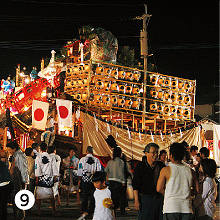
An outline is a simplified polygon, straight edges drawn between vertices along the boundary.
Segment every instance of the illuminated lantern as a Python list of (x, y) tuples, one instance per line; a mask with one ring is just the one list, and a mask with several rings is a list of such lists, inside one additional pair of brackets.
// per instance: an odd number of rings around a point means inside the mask
[(110, 77), (111, 75), (111, 69), (109, 67), (105, 67), (107, 68), (104, 68), (104, 74), (102, 74), (106, 77)]
[(164, 107), (164, 111), (163, 111), (165, 115), (170, 115), (170, 106), (169, 105), (165, 105)]
[(119, 84), (119, 93), (123, 93), (124, 95), (125, 91), (125, 84), (121, 84), (120, 86)]
[(104, 84), (101, 79), (96, 79), (95, 85), (96, 89), (102, 89), (104, 85)]
[(88, 97), (87, 93), (82, 93), (82, 97), (81, 95), (82, 99), (82, 102), (85, 103), (87, 102), (87, 97)]
[(190, 113), (191, 113), (190, 109), (187, 108), (183, 110), (183, 114), (184, 118), (190, 119)]
[(163, 104), (159, 103), (157, 105), (157, 110), (161, 115), (163, 112), (163, 108), (164, 108)]
[(118, 69), (113, 69), (111, 72), (111, 77), (117, 79), (118, 79)]
[(164, 84), (164, 77), (163, 76), (159, 76), (158, 79), (157, 83), (160, 87), (161, 86)]
[(67, 68), (66, 75), (67, 78), (72, 76), (72, 68)]
[(118, 101), (118, 107), (123, 108), (124, 108), (125, 102), (125, 97), (123, 96), (119, 96)]
[(191, 101), (191, 97), (189, 95), (185, 95), (184, 99), (184, 103), (185, 105), (189, 105)]
[(94, 94), (94, 102), (99, 105), (101, 104), (102, 100), (102, 94)]
[(73, 74), (75, 75), (79, 75), (80, 73), (79, 74), (80, 70), (78, 66), (79, 65), (74, 65), (72, 69)]
[(157, 93), (157, 99), (163, 100), (164, 94), (163, 90), (159, 90)]
[(150, 77), (150, 82), (152, 85), (156, 85), (158, 80), (158, 76), (153, 74), (151, 74)]
[(183, 89), (184, 91), (184, 84), (183, 80), (179, 80), (178, 85), (178, 89), (182, 91)]
[(184, 86), (185, 92), (192, 92), (192, 84), (190, 82), (186, 82)]
[(66, 84), (65, 88), (68, 89), (66, 88), (71, 88), (72, 86), (72, 79), (68, 79), (67, 81), (66, 79)]
[(96, 69), (96, 71), (95, 71), (97, 75), (102, 75), (104, 70), (104, 68), (100, 66), (97, 66)]
[(157, 110), (157, 103), (151, 103), (150, 106), (150, 111), (152, 112), (156, 112)]
[(139, 95), (140, 94), (140, 90), (138, 86), (139, 85), (134, 85), (132, 90), (132, 94), (135, 95)]
[(183, 104), (184, 99), (184, 95), (182, 94), (178, 94), (177, 100), (178, 104)]
[(77, 79), (77, 84), (78, 88), (84, 87), (83, 86), (83, 80), (79, 79), (78, 81)]
[(121, 79), (125, 79), (125, 71), (124, 70), (120, 70), (119, 72), (118, 70), (118, 78)]
[(77, 81), (78, 80), (74, 79), (72, 81), (72, 88), (76, 88), (77, 86)]
[(171, 102), (170, 101), (170, 95), (171, 97), (170, 92), (166, 91), (164, 93), (164, 97), (165, 101)]
[(182, 107), (180, 106), (178, 106), (177, 109), (177, 115), (178, 117), (182, 117), (183, 111)]
[(109, 107), (111, 103), (110, 102), (110, 95), (106, 94), (105, 94), (102, 99), (104, 105), (106, 105), (106, 107)]
[(139, 110), (140, 106), (140, 99), (134, 99), (132, 103), (132, 109), (134, 109)]
[(112, 95), (114, 96), (111, 96), (110, 101), (113, 107), (117, 107), (117, 105), (118, 97), (116, 95)]
[(171, 85), (171, 78), (170, 77), (166, 77), (164, 81), (164, 83), (165, 87), (169, 88)]
[(133, 73), (129, 71), (128, 70), (125, 74), (125, 79), (131, 81), (133, 80)]
[(86, 89), (89, 85), (89, 79), (88, 78), (84, 78), (83, 81), (83, 85)]
[(153, 89), (151, 89), (150, 92), (151, 97), (153, 98), (157, 98), (157, 91)]
[(133, 74), (133, 79), (137, 82), (140, 80), (141, 74), (139, 71), (135, 71)]
[(111, 84), (111, 91), (114, 92), (118, 92), (119, 90), (118, 85), (116, 81), (113, 81)]
[(84, 71), (82, 71), (86, 74), (90, 73), (90, 64), (86, 63), (88, 64), (84, 64)]
[(103, 84), (103, 88), (105, 91), (109, 91), (111, 86), (111, 81), (106, 80), (106, 82), (105, 80)]
[(132, 99), (128, 97), (126, 97), (125, 102), (125, 107), (130, 109), (132, 106)]
[(174, 79), (171, 80), (171, 87), (173, 90), (177, 90), (178, 88), (178, 80), (174, 78)]
[(177, 115), (177, 107), (175, 106), (171, 106), (170, 109), (170, 115), (174, 116), (176, 119)]
[(176, 93), (172, 93), (170, 97), (171, 101), (174, 103), (178, 102), (177, 101), (177, 97)]
[(130, 84), (128, 84), (125, 89), (125, 93), (127, 94), (131, 94), (132, 92), (132, 85)]
[(83, 65), (79, 65), (78, 67), (79, 69), (79, 73), (77, 74), (81, 75), (84, 74), (84, 66)]
[(81, 93), (76, 93), (78, 94), (74, 95), (74, 98), (78, 100), (79, 101), (80, 101), (82, 96)]

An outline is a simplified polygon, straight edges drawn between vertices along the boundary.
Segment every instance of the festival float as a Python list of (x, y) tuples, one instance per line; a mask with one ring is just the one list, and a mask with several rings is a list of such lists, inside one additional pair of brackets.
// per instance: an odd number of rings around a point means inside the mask
[[(68, 43), (64, 48), (66, 55), (57, 59), (53, 50), (49, 65), (45, 67), (43, 58), (41, 64), (41, 70), (38, 74), (39, 78), (26, 85), (2, 102), (0, 112), (4, 113), (6, 109), (10, 109), (13, 126), (18, 127), (22, 134), (27, 133), (29, 140), (39, 141), (46, 128), (38, 129), (33, 124), (33, 102), (38, 101), (48, 104), (47, 118), (53, 118), (54, 122), (53, 134), (59, 146), (63, 149), (62, 143), (66, 143), (66, 147), (74, 144), (80, 150), (81, 154), (85, 154), (88, 145), (93, 146), (95, 155), (105, 158), (111, 155), (112, 151), (106, 141), (108, 136), (112, 135), (128, 159), (141, 160), (146, 143), (154, 142), (158, 144), (161, 149), (167, 149), (171, 143), (185, 141), (190, 145), (201, 146), (200, 128), (196, 124), (194, 119), (196, 84), (195, 80), (181, 78), (147, 70), (147, 61), (148, 55), (146, 21), (152, 16), (146, 13), (141, 17), (135, 18), (143, 21), (143, 29), (140, 34), (141, 56), (144, 61), (144, 68), (134, 68), (117, 64), (117, 58), (118, 42), (111, 32), (100, 28), (86, 30), (84, 26), (80, 31), (80, 39)], [(71, 117), (68, 121), (68, 127), (61, 123), (60, 112), (57, 106), (58, 100), (71, 102)], [(24, 114), (29, 124), (21, 120)]]

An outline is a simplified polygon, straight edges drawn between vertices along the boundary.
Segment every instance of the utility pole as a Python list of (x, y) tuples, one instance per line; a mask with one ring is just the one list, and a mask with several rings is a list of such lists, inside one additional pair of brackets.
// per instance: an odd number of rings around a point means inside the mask
[(136, 20), (143, 20), (143, 28), (140, 32), (140, 54), (144, 60), (144, 82), (143, 95), (144, 101), (143, 105), (142, 122), (142, 129), (145, 130), (145, 120), (146, 114), (145, 116), (146, 108), (146, 94), (147, 76), (147, 68), (148, 50), (148, 44), (147, 39), (148, 41), (147, 34), (147, 24), (149, 23), (150, 17), (153, 15), (149, 15), (147, 12), (147, 5), (143, 5), (145, 6), (145, 15), (144, 13), (141, 17), (137, 17), (133, 19)]

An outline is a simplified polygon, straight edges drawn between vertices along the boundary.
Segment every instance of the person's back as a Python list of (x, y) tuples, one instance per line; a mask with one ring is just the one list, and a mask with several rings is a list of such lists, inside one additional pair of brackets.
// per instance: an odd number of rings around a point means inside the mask
[(163, 212), (166, 213), (191, 213), (192, 211), (190, 194), (192, 185), (192, 173), (191, 169), (187, 166), (182, 164), (178, 164), (170, 163), (169, 165), (171, 174), (167, 184), (166, 183), (166, 188), (164, 198), (164, 205)]

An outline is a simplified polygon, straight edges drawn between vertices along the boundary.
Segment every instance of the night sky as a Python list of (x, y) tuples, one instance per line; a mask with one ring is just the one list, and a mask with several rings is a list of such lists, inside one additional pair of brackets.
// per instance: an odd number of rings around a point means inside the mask
[(6, 78), (8, 75), (15, 76), (15, 69), (18, 63), (30, 72), (33, 66), (37, 66), (38, 72), (40, 69), (40, 61), (42, 57), (50, 57), (52, 48), (58, 52), (61, 47), (68, 41), (79, 37), (78, 30), (81, 26), (89, 24), (95, 28), (100, 27), (110, 31), (119, 40), (119, 50), (124, 46), (128, 46), (135, 49), (137, 55), (140, 53), (139, 48), (139, 32), (142, 27), (142, 21), (131, 19), (137, 16), (141, 16), (144, 12), (144, 4), (148, 4), (148, 13), (153, 15), (148, 23), (149, 49), (149, 53), (154, 55), (149, 58), (149, 62), (154, 63), (157, 67), (158, 72), (163, 74), (197, 80), (197, 103), (206, 102), (214, 103), (218, 101), (219, 81), (219, 9), (218, 1), (169, 1), (156, 0), (140, 1), (141, 0), (129, 1), (102, 1), (101, 5), (98, 1), (81, 1), (63, 0), (10, 0), (2, 2), (0, 10), (0, 78)]

